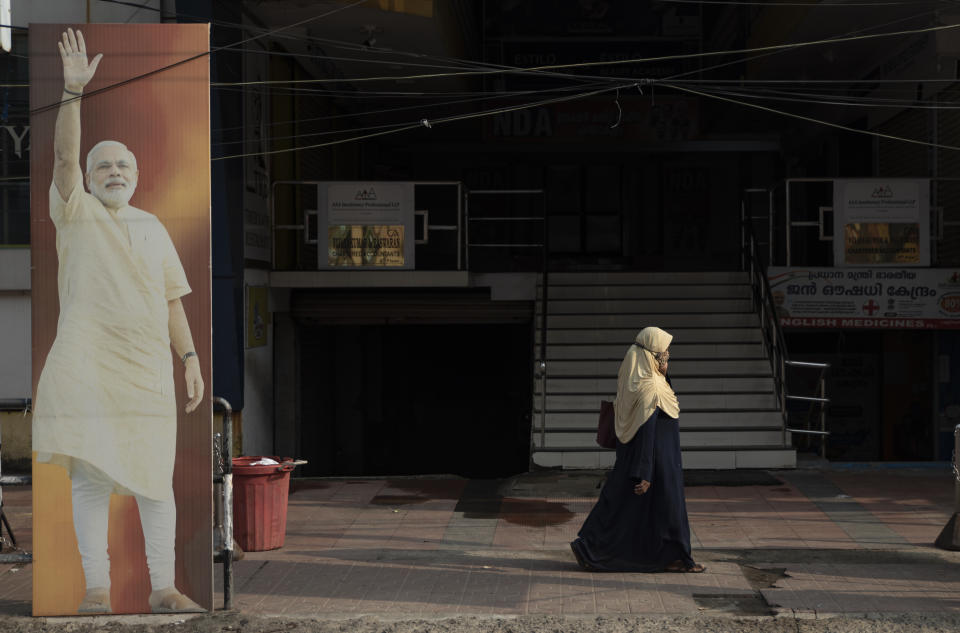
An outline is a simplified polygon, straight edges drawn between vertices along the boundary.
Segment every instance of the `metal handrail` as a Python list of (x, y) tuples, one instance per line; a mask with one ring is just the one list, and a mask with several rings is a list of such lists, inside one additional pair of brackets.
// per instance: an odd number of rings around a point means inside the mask
[(758, 311), (761, 322), (762, 339), (765, 351), (769, 357), (774, 375), (775, 394), (786, 425), (785, 366), (787, 362), (785, 341), (776, 314), (769, 283), (756, 251), (756, 241), (750, 225), (745, 225), (744, 231), (747, 235), (744, 256), (750, 279), (754, 308)]
[(541, 275), (542, 280), (540, 338), (540, 364), (541, 386), (540, 443), (541, 448), (545, 447), (547, 391), (547, 329), (549, 269), (548, 218), (546, 202), (546, 196), (543, 196), (543, 208), (542, 212), (543, 218), (542, 226), (543, 232), (542, 268)]
[[(822, 437), (821, 454), (825, 459), (826, 453), (826, 437), (831, 434), (826, 429), (826, 405), (831, 401), (826, 396), (825, 373), (829, 368), (830, 364), (802, 361), (793, 361), (788, 358), (787, 349), (765, 268), (761, 264), (757, 250), (757, 244), (752, 225), (746, 215), (742, 213), (743, 256), (741, 260), (749, 273), (753, 302), (761, 321), (762, 342), (770, 361), (773, 372), (775, 396), (780, 409), (782, 421), (782, 443), (786, 446), (786, 433), (814, 435)], [(786, 367), (815, 368), (822, 370), (818, 381), (819, 389), (819, 396), (799, 396), (787, 394), (786, 381)], [(788, 427), (787, 400), (795, 400), (811, 402), (811, 406), (820, 405), (820, 430), (792, 428)]]
[(223, 412), (223, 429), (219, 444), (214, 445), (216, 470), (213, 477), (214, 484), (221, 487), (219, 494), (215, 494), (215, 501), (219, 501), (221, 507), (215, 508), (215, 529), (220, 533), (221, 550), (214, 553), (214, 562), (222, 562), (224, 566), (224, 609), (228, 610), (232, 608), (233, 580), (233, 496), (232, 473), (232, 447), (233, 443), (232, 424), (232, 408), (228, 401), (221, 397), (213, 397), (214, 410)]

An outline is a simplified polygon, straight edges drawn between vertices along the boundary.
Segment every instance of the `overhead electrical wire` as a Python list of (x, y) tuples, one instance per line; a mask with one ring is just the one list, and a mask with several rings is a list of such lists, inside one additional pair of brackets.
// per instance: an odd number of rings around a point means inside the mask
[[(889, 105), (927, 103), (930, 101), (917, 98), (915, 89), (888, 91), (894, 96), (861, 96), (846, 94), (838, 89), (827, 88), (823, 89), (796, 90), (756, 86), (737, 87), (726, 85), (718, 85), (716, 86), (697, 86), (706, 89), (710, 89), (714, 91), (726, 90), (754, 94), (778, 96), (778, 95), (814, 99), (835, 99), (858, 103), (877, 103)], [(895, 95), (911, 95), (908, 97), (901, 97)]]
[[(508, 67), (450, 73), (434, 73), (426, 75), (407, 76), (406, 78), (438, 77), (501, 73), (541, 73), (546, 69), (565, 68), (658, 61), (670, 59), (703, 57), (750, 52), (775, 50), (779, 51), (826, 43), (832, 43), (935, 31), (958, 27), (959, 25), (943, 25), (920, 29), (847, 37), (737, 50), (685, 54), (626, 60), (618, 60), (546, 66), (530, 68), (520, 68)], [(253, 85), (299, 85), (305, 83), (347, 83), (352, 82), (390, 79), (395, 80), (405, 78), (397, 76), (387, 77), (349, 77), (318, 79), (234, 82), (221, 82), (210, 84), (214, 87), (239, 87)], [(198, 55), (197, 57), (214, 52), (227, 49), (275, 33), (323, 16), (317, 16), (251, 38)], [(624, 80), (616, 77), (592, 77), (609, 81)], [(5, 84), (4, 87), (22, 87), (24, 84)], [(170, 67), (164, 67), (146, 75), (162, 71)], [(125, 82), (122, 82), (99, 90), (109, 89)], [(705, 81), (703, 80), (685, 80), (677, 78), (676, 81)], [(582, 80), (588, 77), (573, 75)], [(190, 60), (184, 60), (173, 65), (177, 65)], [(342, 9), (359, 4), (356, 2)], [(59, 103), (46, 107), (57, 107)], [(126, 81), (133, 81), (141, 76)], [(91, 96), (99, 91), (92, 91)]]
[[(781, 51), (775, 51), (762, 53), (757, 55), (735, 60), (725, 62), (707, 67), (681, 73), (662, 78), (662, 80), (673, 80), (695, 74), (699, 74), (725, 67), (744, 63), (789, 52), (789, 48)], [(836, 37), (846, 37), (892, 26), (892, 25), (937, 15), (937, 9), (923, 13), (915, 14), (880, 24), (874, 25), (860, 29), (856, 29), (842, 34)]]
[(832, 7), (841, 7), (845, 8), (858, 7), (905, 6), (914, 6), (920, 4), (942, 4), (950, 0), (870, 0), (863, 2), (836, 2), (816, 1), (804, 2), (769, 0), (655, 0), (658, 2), (676, 4), (699, 5), (744, 6), (762, 6), (766, 8), (783, 6), (788, 7), (805, 7), (809, 8)]
[[(361, 116), (378, 113), (390, 113), (413, 110), (418, 110), (422, 111), (426, 108), (440, 108), (455, 105), (500, 99), (515, 99), (519, 96), (532, 96), (546, 91), (528, 91), (524, 93), (504, 95), (499, 93), (488, 94), (484, 97), (440, 102), (433, 104), (420, 104), (361, 113)], [(265, 137), (261, 140), (270, 141), (301, 137), (305, 137), (335, 133), (347, 133), (364, 130), (369, 128), (351, 128), (353, 129), (299, 133), (295, 135), (280, 137)], [(306, 123), (310, 122), (344, 118), (354, 118), (359, 115), (351, 114), (342, 114), (330, 116), (291, 120), (273, 123), (275, 126)], [(584, 89), (579, 87), (566, 87), (553, 89), (552, 92), (570, 92)], [(217, 142), (213, 145), (239, 144), (249, 139)], [(233, 131), (246, 129), (246, 126), (237, 126), (230, 128), (220, 128), (219, 132)], [(607, 84), (597, 84), (589, 88), (608, 88)]]
[[(905, 84), (928, 83), (957, 83), (958, 79), (952, 78), (906, 78), (884, 79), (839, 79), (833, 78), (813, 79), (809, 78), (799, 79), (692, 79), (670, 80), (671, 83), (709, 84), (713, 83), (722, 84), (767, 85), (802, 84)], [(662, 83), (667, 80), (658, 80)]]
[[(199, 53), (173, 63), (133, 77), (113, 83), (85, 94), (84, 96), (88, 98), (96, 95), (166, 71), (180, 66), (187, 63), (210, 55), (215, 52), (225, 50), (257, 40), (268, 35), (268, 33), (259, 35), (244, 39), (234, 43)], [(272, 32), (277, 33), (329, 16), (354, 7), (367, 1), (365, 0), (355, 0), (351, 3), (336, 8), (329, 11), (273, 30)], [(58, 107), (62, 104), (81, 98), (77, 96), (69, 100), (62, 100), (31, 110), (31, 114), (41, 113)]]
[[(424, 98), (449, 97), (466, 97), (470, 96), (479, 97), (491, 94), (490, 92), (478, 91), (427, 92), (421, 91), (365, 91), (334, 89), (302, 88), (291, 88), (281, 87), (273, 94), (308, 94), (325, 95), (335, 97), (365, 99), (400, 98)], [(247, 92), (243, 88), (219, 86), (217, 90), (226, 91)], [(497, 93), (509, 97), (515, 93)]]
[(910, 95), (910, 98), (879, 96), (868, 96), (845, 94), (845, 89), (830, 86), (821, 88), (811, 87), (806, 90), (788, 89), (778, 87), (758, 86), (748, 86), (738, 87), (727, 85), (701, 86), (715, 90), (748, 91), (759, 94), (778, 95), (813, 98), (831, 98), (857, 102), (882, 103), (893, 105), (912, 103), (923, 103), (927, 101), (916, 98), (916, 90), (912, 88), (906, 89), (879, 89), (875, 92)]
[(266, 80), (235, 82), (220, 82), (211, 85), (224, 86), (295, 84), (343, 82), (389, 81), (446, 78), (450, 77), (481, 76), (496, 74), (521, 74), (552, 70), (649, 63), (654, 62), (701, 58), (787, 49), (794, 49), (820, 45), (869, 40), (888, 37), (936, 32), (960, 28), (960, 23), (889, 32), (828, 39), (824, 39), (785, 44), (730, 50), (687, 53), (650, 57), (545, 65), (511, 69), (470, 70), (452, 73), (432, 73), (417, 75), (404, 75), (326, 79), (280, 80)]
[(859, 134), (942, 149), (960, 151), (960, 147), (897, 136), (869, 130), (864, 130), (794, 113), (776, 109), (753, 103), (706, 92), (699, 90), (695, 90), (679, 85), (665, 83), (661, 85), (680, 91), (712, 99), (752, 108), (783, 116)]
[[(493, 68), (508, 69), (515, 68), (506, 65), (442, 56), (433, 55), (353, 43), (307, 35), (293, 35), (281, 34), (266, 28), (250, 24), (238, 23), (220, 20), (210, 20), (210, 24), (215, 27), (220, 27), (258, 32), (263, 32), (265, 36), (283, 40), (318, 43), (355, 52), (370, 54), (391, 55), (427, 60), (433, 60), (454, 66), (445, 66), (438, 64), (432, 67), (451, 68), (489, 69)], [(230, 50), (280, 56), (309, 57), (319, 59), (341, 59), (330, 56), (291, 52), (249, 49), (237, 49), (232, 46)], [(392, 65), (414, 65), (386, 59), (362, 59), (352, 58), (341, 60)], [(207, 22), (205, 17), (176, 12), (168, 15)], [(576, 80), (584, 80), (584, 75), (553, 73), (559, 77), (566, 77)], [(97, 0), (102, 2), (125, 5), (131, 4), (120, 0)], [(161, 9), (149, 8), (159, 13)], [(422, 65), (431, 68), (430, 63)]]
[(940, 104), (932, 105), (900, 102), (896, 103), (889, 103), (865, 101), (841, 100), (832, 100), (783, 96), (770, 94), (755, 94), (724, 90), (712, 90), (712, 94), (772, 101), (794, 102), (815, 105), (833, 105), (847, 107), (897, 108), (906, 109), (941, 110), (960, 110), (960, 105), (950, 105)]
[(614, 86), (568, 96), (534, 102), (511, 107), (498, 108), (490, 110), (430, 119), (425, 118), (416, 123), (406, 124), (399, 124), (396, 128), (348, 138), (304, 146), (258, 152), (254, 152), (216, 157), (211, 160), (223, 160), (253, 156), (260, 156), (314, 149), (351, 142), (422, 128), (430, 129), (434, 126), (453, 122), (502, 114), (550, 104), (580, 99), (631, 87), (630, 84), (623, 86)]
[[(332, 79), (293, 80), (241, 82), (221, 82), (210, 85), (221, 88), (261, 85), (319, 83), (426, 79), (501, 74), (535, 74), (546, 75), (555, 70), (644, 63), (681, 59), (705, 58), (724, 55), (791, 50), (811, 46), (941, 31), (956, 28), (960, 25), (952, 24), (901, 31), (853, 36), (734, 50), (704, 52), (631, 59), (549, 65), (526, 68), (503, 67), (476, 69), (447, 73), (433, 73), (421, 75), (374, 77), (344, 77)], [(218, 157), (213, 160), (221, 160), (246, 156), (279, 153), (327, 146), (456, 121), (488, 116), (596, 95), (614, 90), (638, 86), (640, 82), (632, 82), (625, 85), (613, 86), (579, 94), (511, 107), (439, 118), (435, 120), (422, 119), (419, 124), (399, 125), (357, 137), (286, 149)], [(659, 83), (677, 90), (725, 101), (854, 132), (868, 134), (912, 143), (929, 144), (925, 142), (856, 129), (719, 95), (683, 87), (681, 83), (716, 83), (718, 80), (687, 80), (679, 78), (670, 82), (647, 80), (652, 84)], [(212, 53), (240, 46), (352, 7), (365, 1), (359, 0), (349, 5), (340, 7), (330, 12), (262, 33), (229, 45), (217, 48), (167, 66), (92, 92), (88, 96), (146, 77)], [(800, 80), (807, 83), (843, 80)], [(60, 106), (59, 102), (33, 112)], [(960, 149), (956, 147), (932, 144), (945, 149)], [(864, 83), (877, 84), (878, 80), (860, 80)], [(388, 96), (397, 97), (397, 92), (389, 92)], [(914, 83), (918, 80), (893, 80)], [(581, 75), (572, 75), (581, 80), (586, 78)], [(433, 98), (444, 93), (430, 93)], [(798, 83), (794, 80), (781, 80), (790, 83)], [(933, 79), (919, 82), (949, 80)], [(731, 80), (743, 85), (743, 80)], [(602, 78), (611, 81), (621, 78)], [(470, 93), (452, 93), (458, 96)]]

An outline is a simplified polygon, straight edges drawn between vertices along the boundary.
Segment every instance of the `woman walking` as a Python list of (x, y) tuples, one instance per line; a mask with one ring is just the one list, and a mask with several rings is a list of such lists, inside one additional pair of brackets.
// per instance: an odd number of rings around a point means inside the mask
[(656, 327), (646, 327), (638, 334), (620, 366), (615, 406), (617, 443), (615, 464), (601, 492), (600, 497), (571, 546), (580, 568), (593, 571), (642, 572), (702, 572), (706, 569), (691, 558), (690, 534), (684, 494), (678, 426), (679, 406), (667, 375), (669, 351), (672, 335)]

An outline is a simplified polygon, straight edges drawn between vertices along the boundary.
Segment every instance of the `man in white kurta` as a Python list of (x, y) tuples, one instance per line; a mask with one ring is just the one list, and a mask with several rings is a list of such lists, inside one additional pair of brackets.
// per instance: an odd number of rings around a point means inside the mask
[(167, 232), (154, 215), (127, 205), (112, 214), (77, 181), (69, 200), (63, 201), (54, 184), (50, 191), (50, 214), (57, 231), (58, 277), (60, 312), (56, 339), (49, 353), (38, 384), (34, 442), (36, 450), (93, 463), (125, 490), (159, 500), (171, 494), (176, 435), (176, 411), (166, 303), (190, 293), (186, 276)]
[(198, 405), (204, 389), (181, 299), (191, 289), (170, 236), (155, 215), (128, 205), (139, 178), (134, 155), (122, 144), (112, 140), (96, 144), (87, 157), (86, 180), (91, 193), (85, 192), (79, 164), (80, 98), (101, 57), (88, 64), (82, 34), (69, 30), (59, 45), (64, 65), (65, 86), (56, 125), (54, 178), (49, 193), (50, 215), (56, 229), (60, 313), (56, 338), (44, 365), (37, 388), (33, 439), (39, 460), (63, 465), (71, 476), (74, 525), (86, 582), (86, 594), (77, 611), (89, 613), (110, 612), (107, 534), (110, 494), (135, 495), (140, 513), (152, 591), (149, 604), (155, 612), (194, 610), (200, 607), (177, 591), (174, 584), (175, 505), (172, 486), (177, 422), (171, 343), (185, 366), (190, 412)]

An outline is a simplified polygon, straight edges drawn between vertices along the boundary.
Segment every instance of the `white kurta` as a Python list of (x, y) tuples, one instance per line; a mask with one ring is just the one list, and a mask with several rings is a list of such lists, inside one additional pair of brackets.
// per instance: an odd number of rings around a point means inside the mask
[(64, 203), (55, 185), (50, 188), (50, 214), (56, 228), (60, 312), (56, 337), (38, 381), (33, 420), (33, 442), (41, 460), (59, 463), (70, 469), (73, 457), (84, 460), (105, 471), (118, 485), (118, 491), (131, 492), (159, 500), (171, 496), (177, 419), (168, 324), (168, 302), (191, 292), (184, 271), (169, 235), (156, 216), (128, 205), (112, 214), (77, 181), (69, 200)]

